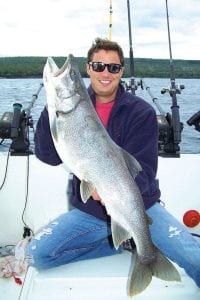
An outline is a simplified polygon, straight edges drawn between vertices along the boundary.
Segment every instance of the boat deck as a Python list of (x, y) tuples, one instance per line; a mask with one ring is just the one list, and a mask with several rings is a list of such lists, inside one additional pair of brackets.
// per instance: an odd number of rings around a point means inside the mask
[[(14, 300), (16, 299), (25, 300), (100, 300), (104, 299), (125, 300), (131, 299), (126, 295), (126, 285), (128, 272), (130, 264), (130, 253), (126, 252), (112, 257), (107, 257), (73, 263), (46, 271), (38, 271), (31, 267), (24, 278), (22, 278), (23, 282), (22, 288), (15, 283), (13, 279), (0, 279), (2, 299), (7, 299)], [(182, 279), (181, 283), (167, 282), (154, 278), (151, 283), (143, 293), (134, 297), (133, 299), (143, 300), (147, 300), (151, 299), (156, 300), (186, 300), (190, 299), (195, 300), (200, 300), (200, 291), (182, 269), (178, 268)], [(2, 286), (6, 297), (3, 297), (2, 290)]]
[[(13, 278), (9, 279), (4, 279), (0, 278), (0, 299), (5, 300), (77, 300), (97, 300), (101, 299), (110, 300), (120, 300), (131, 299), (126, 296), (126, 285), (130, 261), (130, 252), (124, 252), (123, 254), (91, 260), (83, 261), (66, 265), (61, 267), (39, 272), (33, 268), (30, 268), (25, 276), (21, 276), (24, 285), (17, 285)], [(52, 167), (42, 163), (33, 156), (30, 157), (29, 190), (29, 194), (26, 212), (26, 221), (35, 231), (45, 223), (69, 208), (66, 195), (67, 194), (66, 185), (69, 176), (62, 166)], [(182, 222), (183, 215), (186, 211), (194, 209), (199, 211), (200, 201), (199, 177), (200, 169), (200, 154), (196, 155), (182, 155), (181, 158), (159, 158), (159, 164), (158, 175), (162, 192), (162, 196), (161, 200), (165, 202), (166, 208)], [(21, 219), (21, 213), (24, 207), (26, 185), (27, 157), (11, 157), (9, 163), (7, 176), (5, 184), (3, 188), (0, 192), (1, 203), (0, 218), (0, 227), (5, 229), (0, 231), (0, 245), (6, 245), (18, 242), (22, 238), (23, 226)], [(145, 291), (132, 299), (148, 300), (152, 298), (152, 300), (186, 300), (190, 299), (195, 300), (200, 300), (200, 291), (189, 277), (185, 274), (184, 270), (178, 268), (182, 278), (181, 283), (171, 282), (167, 282), (154, 278), (149, 286)], [(6, 156), (0, 154), (0, 182), (2, 182), (5, 168)], [(190, 229), (191, 232), (200, 234), (200, 225)]]

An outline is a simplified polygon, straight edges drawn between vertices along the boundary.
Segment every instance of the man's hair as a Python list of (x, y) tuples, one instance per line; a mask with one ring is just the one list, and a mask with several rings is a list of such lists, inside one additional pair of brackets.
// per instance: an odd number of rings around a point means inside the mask
[(119, 46), (117, 42), (111, 41), (107, 39), (103, 39), (98, 37), (99, 38), (96, 38), (91, 47), (88, 51), (87, 58), (88, 64), (93, 58), (93, 54), (99, 51), (100, 50), (112, 50), (117, 52), (119, 56), (121, 65), (124, 66), (124, 57), (122, 48)]

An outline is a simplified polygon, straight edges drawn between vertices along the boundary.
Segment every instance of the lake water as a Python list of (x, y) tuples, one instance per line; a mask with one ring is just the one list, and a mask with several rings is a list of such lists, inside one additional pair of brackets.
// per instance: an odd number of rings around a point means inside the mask
[[(177, 100), (180, 107), (180, 118), (184, 125), (184, 128), (182, 134), (181, 153), (200, 153), (200, 132), (197, 132), (192, 125), (192, 127), (188, 126), (186, 122), (192, 115), (200, 110), (200, 79), (176, 79), (176, 85), (184, 85), (186, 88), (182, 90), (182, 93), (177, 95)], [(0, 79), (0, 119), (4, 112), (8, 111), (12, 112), (13, 107), (13, 103), (18, 102), (22, 104), (24, 109), (28, 107), (32, 99), (32, 95), (36, 93), (43, 79)], [(154, 97), (158, 98), (160, 104), (165, 112), (171, 112), (171, 98), (168, 93), (161, 94), (161, 89), (164, 87), (169, 87), (170, 83), (169, 79), (149, 78), (144, 79), (146, 85), (150, 87), (150, 90)], [(33, 118), (35, 127), (37, 121), (41, 111), (46, 103), (45, 90), (43, 87), (31, 110), (31, 114)], [(136, 94), (152, 104), (155, 109), (157, 110), (148, 92), (138, 87)], [(2, 145), (0, 143), (0, 151), (7, 151), (10, 140), (5, 140)], [(89, 79), (84, 79), (87, 87), (89, 83)], [(31, 142), (33, 138), (33, 131), (30, 135)]]

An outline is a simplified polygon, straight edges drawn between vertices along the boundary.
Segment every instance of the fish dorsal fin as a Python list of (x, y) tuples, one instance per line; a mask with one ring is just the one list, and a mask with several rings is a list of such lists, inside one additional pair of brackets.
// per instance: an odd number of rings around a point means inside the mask
[(93, 192), (95, 188), (93, 184), (84, 180), (82, 180), (80, 186), (80, 191), (81, 197), (83, 202), (86, 203), (88, 199), (89, 199)]
[(121, 244), (128, 239), (131, 238), (131, 234), (118, 223), (115, 221), (111, 219), (111, 227), (113, 243), (116, 249), (118, 249)]
[(122, 149), (121, 148), (122, 154), (123, 156), (130, 173), (131, 173), (132, 177), (134, 178), (138, 175), (141, 170), (142, 172), (142, 168), (140, 164), (134, 157), (134, 156), (129, 153), (126, 150)]

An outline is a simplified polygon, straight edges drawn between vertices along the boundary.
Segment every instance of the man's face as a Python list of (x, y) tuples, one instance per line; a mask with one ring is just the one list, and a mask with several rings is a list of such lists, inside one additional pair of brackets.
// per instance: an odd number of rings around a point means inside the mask
[[(92, 87), (96, 94), (96, 101), (105, 103), (114, 100), (117, 92), (119, 82), (122, 76), (123, 72), (123, 67), (119, 72), (119, 73), (114, 74), (109, 72), (107, 67), (103, 70), (105, 71), (99, 72), (93, 71), (92, 67), (88, 63), (87, 65), (87, 72), (90, 77)], [(107, 64), (120, 64), (120, 60), (119, 56), (117, 52), (112, 50), (99, 50), (99, 51), (93, 54), (93, 57), (92, 62), (101, 62)]]

